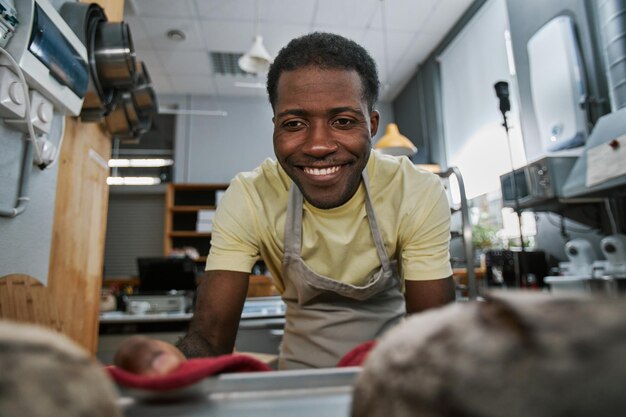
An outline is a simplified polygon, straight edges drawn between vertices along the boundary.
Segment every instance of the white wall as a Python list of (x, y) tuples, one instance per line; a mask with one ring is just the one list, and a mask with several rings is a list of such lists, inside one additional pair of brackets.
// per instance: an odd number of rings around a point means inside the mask
[[(27, 274), (46, 284), (48, 277), (48, 270), (55, 206), (58, 163), (42, 171), (29, 161), (30, 169), (30, 177), (26, 193), (29, 201), (25, 211), (14, 218), (0, 217), (0, 277), (14, 273)], [(23, 134), (8, 128), (0, 121), (0, 204), (4, 210), (14, 208), (17, 196), (24, 149), (26, 144)], [(55, 116), (49, 138), (57, 145), (59, 140), (62, 126), (62, 116)]]

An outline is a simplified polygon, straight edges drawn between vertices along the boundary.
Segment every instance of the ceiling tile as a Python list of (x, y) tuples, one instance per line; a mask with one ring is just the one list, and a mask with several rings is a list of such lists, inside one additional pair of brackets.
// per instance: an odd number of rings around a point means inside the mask
[(170, 82), (169, 77), (165, 75), (159, 74), (151, 74), (152, 85), (157, 94), (167, 94), (174, 93), (175, 90)]
[(142, 19), (138, 17), (134, 16), (126, 16), (124, 20), (129, 26), (133, 45), (135, 49), (144, 48), (151, 48), (151, 38), (145, 30), (143, 26)]
[(171, 82), (176, 91), (185, 94), (215, 94), (216, 92), (214, 85), (214, 77), (208, 76), (182, 75), (184, 76), (174, 76), (170, 77)]
[[(195, 0), (196, 9), (199, 16), (203, 18), (207, 18), (217, 20), (246, 20), (255, 21), (255, 0), (215, 0), (211, 1), (203, 0)], [(259, 2), (259, 9), (261, 6), (262, 2)]]
[(176, 18), (177, 17), (192, 17), (195, 15), (194, 10), (194, 5), (193, 0), (178, 0), (174, 1), (170, 0), (125, 0), (125, 3), (138, 15), (144, 16)]
[(353, 28), (366, 28), (369, 24), (380, 4), (380, 0), (352, 0), (348, 1), (340, 0), (319, 0), (314, 22), (315, 26), (325, 26)]
[[(393, 2), (388, 1), (384, 2), (385, 12), (387, 30), (404, 31), (415, 31), (420, 29), (429, 18), (442, 0), (393, 0)], [(383, 26), (382, 13), (383, 1), (379, 1), (377, 9), (371, 23), (371, 28), (380, 30)]]
[(309, 0), (291, 0), (286, 2), (283, 0), (263, 0), (258, 3), (263, 6), (259, 10), (259, 19), (263, 22), (275, 22), (286, 23), (292, 25), (303, 25), (310, 26), (313, 24), (314, 14), (316, 10), (316, 2)]
[(264, 44), (271, 56), (275, 57), (282, 48), (288, 44), (288, 42), (295, 38), (309, 33), (309, 26), (303, 25), (282, 25), (278, 26), (274, 25), (262, 25), (260, 33), (263, 34)]
[(364, 37), (367, 32), (367, 30), (363, 28), (349, 28), (345, 27), (329, 26), (315, 25), (311, 31), (327, 32), (337, 34), (352, 40), (360, 44)]
[(426, 32), (443, 40), (444, 37), (472, 3), (472, 0), (441, 0), (429, 19), (422, 28), (422, 31)]
[(155, 51), (151, 49), (137, 49), (136, 52), (136, 59), (144, 62), (147, 68), (150, 75), (157, 74), (163, 74), (165, 71)]
[(379, 65), (384, 65), (385, 55), (385, 48), (387, 51), (387, 56), (388, 62), (396, 61), (400, 59), (406, 58), (406, 52), (412, 44), (414, 37), (414, 33), (410, 32), (387, 32), (387, 41), (385, 46), (384, 35), (381, 31), (370, 30), (365, 33), (364, 38), (361, 43), (375, 58)]
[(157, 51), (158, 56), (165, 69), (166, 73), (171, 76), (181, 74), (185, 74), (208, 75), (212, 73), (209, 63), (209, 58), (207, 52), (201, 51), (187, 51), (165, 50)]
[(244, 53), (251, 47), (255, 34), (255, 25), (251, 22), (230, 22), (201, 20), (200, 24), (204, 39), (205, 44), (209, 51), (226, 52), (237, 52)]
[[(218, 77), (210, 83), (213, 75), (208, 51), (244, 53), (249, 49), (256, 34), (263, 36), (265, 46), (273, 57), (293, 38), (316, 30), (337, 33), (353, 40), (367, 48), (378, 64), (381, 80), (389, 79), (390, 88), (383, 92), (386, 99), (398, 92), (398, 86), (414, 73), (416, 67), (441, 40), (473, 0), (384, 0), (387, 23), (387, 46), (383, 45), (381, 10), (384, 3), (379, 0), (125, 0), (125, 21), (129, 23), (138, 59), (145, 61), (158, 93), (185, 94), (216, 94), (224, 96), (265, 96), (264, 89), (234, 88), (233, 81)], [(187, 35), (185, 42), (174, 42), (166, 38), (167, 29), (182, 29)], [(248, 81), (247, 77), (238, 76), (234, 79)]]
[[(143, 27), (146, 33), (151, 39), (153, 48), (158, 49), (173, 49), (196, 50), (205, 50), (205, 45), (198, 21), (193, 19), (189, 19), (177, 18), (173, 19), (157, 18), (149, 18), (142, 18)], [(168, 39), (166, 33), (172, 29), (178, 29), (185, 33), (186, 39), (182, 41)]]

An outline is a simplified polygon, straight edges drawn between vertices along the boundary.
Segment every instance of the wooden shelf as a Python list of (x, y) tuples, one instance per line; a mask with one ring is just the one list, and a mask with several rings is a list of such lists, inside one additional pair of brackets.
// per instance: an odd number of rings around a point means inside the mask
[[(164, 256), (169, 256), (173, 249), (182, 249), (186, 247), (194, 247), (200, 256), (194, 260), (199, 272), (203, 270), (210, 248), (211, 232), (196, 232), (196, 225), (198, 218), (198, 213), (202, 210), (216, 210), (218, 201), (218, 192), (227, 190), (229, 184), (175, 184), (169, 183), (166, 190), (166, 203), (164, 229)], [(264, 275), (251, 275), (248, 293), (248, 297), (278, 295), (277, 291), (269, 277)]]
[(206, 261), (210, 246), (211, 232), (196, 232), (196, 224), (198, 220), (198, 213), (203, 210), (212, 211), (216, 210), (219, 197), (218, 192), (227, 190), (228, 184), (224, 183), (218, 184), (172, 184), (167, 185), (166, 194), (165, 227), (163, 252), (165, 256), (169, 256), (173, 249), (182, 249), (188, 247), (194, 247), (201, 257), (195, 263), (200, 264)]

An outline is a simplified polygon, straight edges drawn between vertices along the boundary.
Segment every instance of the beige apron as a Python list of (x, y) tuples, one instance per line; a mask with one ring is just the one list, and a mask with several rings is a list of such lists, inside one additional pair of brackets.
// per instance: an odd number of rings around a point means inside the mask
[(292, 184), (289, 196), (285, 229), (285, 250), (282, 267), (285, 290), (282, 296), (287, 307), (285, 328), (279, 361), (279, 369), (294, 369), (334, 367), (345, 354), (365, 341), (374, 339), (401, 320), (405, 313), (405, 304), (396, 262), (390, 262), (374, 213), (371, 201), (367, 175), (364, 170), (363, 177), (366, 194), (366, 212), (374, 243), (381, 262), (381, 268), (372, 275), (364, 286), (356, 286), (319, 275), (309, 269), (301, 258), (303, 198), (299, 188)]

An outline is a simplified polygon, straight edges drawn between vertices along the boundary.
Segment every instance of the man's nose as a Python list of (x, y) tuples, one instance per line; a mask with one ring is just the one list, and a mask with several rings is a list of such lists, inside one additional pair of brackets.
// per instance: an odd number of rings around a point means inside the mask
[(309, 127), (309, 131), (306, 140), (305, 145), (303, 148), (303, 152), (309, 155), (317, 157), (322, 157), (334, 152), (337, 150), (338, 146), (337, 142), (333, 136), (331, 129), (326, 124), (318, 123), (314, 123)]

